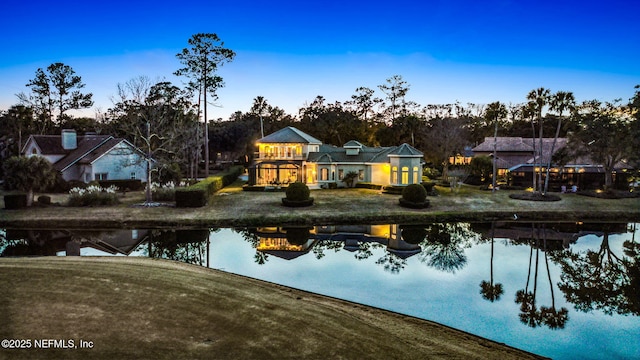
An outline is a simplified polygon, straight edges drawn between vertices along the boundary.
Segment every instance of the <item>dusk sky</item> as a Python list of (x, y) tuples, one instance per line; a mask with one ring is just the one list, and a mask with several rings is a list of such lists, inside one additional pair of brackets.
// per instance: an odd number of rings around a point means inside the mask
[(172, 2), (150, 1), (24, 1), (4, 0), (0, 25), (0, 111), (18, 102), (15, 94), (29, 91), (25, 84), (34, 77), (36, 70), (58, 61), (70, 65), (86, 84), (85, 91), (94, 93), (95, 107), (83, 114), (93, 116), (96, 108), (105, 111), (113, 105), (109, 98), (116, 93), (116, 85), (142, 75), (182, 85), (182, 79), (171, 74), (181, 66), (175, 56), (195, 32), (215, 33), (237, 54), (234, 61), (223, 66), (219, 72), (227, 85), (219, 91), (218, 107), (210, 107), (210, 118), (226, 118), (235, 111), (248, 112), (255, 96), (264, 96), (268, 102), (293, 114), (320, 94), (329, 102), (349, 100), (357, 87), (365, 86), (374, 89), (392, 75), (401, 75), (411, 86), (406, 98), (420, 104), (513, 102), (523, 102), (530, 90), (540, 87), (573, 92), (578, 101), (593, 99), (608, 101), (621, 98), (625, 101), (632, 97), (635, 85), (640, 84), (640, 2), (627, 0), (593, 1), (403, 1), (194, 1)]

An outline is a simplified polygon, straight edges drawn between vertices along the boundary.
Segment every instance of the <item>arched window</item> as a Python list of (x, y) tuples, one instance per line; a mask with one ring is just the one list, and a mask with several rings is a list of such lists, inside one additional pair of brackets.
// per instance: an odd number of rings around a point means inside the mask
[(328, 179), (328, 169), (326, 168), (321, 168), (320, 177), (321, 175), (320, 180), (325, 181), (329, 180)]
[(397, 184), (398, 182), (398, 169), (395, 165), (393, 168), (392, 166), (391, 179), (391, 183), (393, 184)]
[(407, 167), (402, 167), (402, 180), (401, 184), (405, 185), (408, 184), (409, 184), (409, 168)]
[(414, 166), (413, 169), (413, 183), (417, 184), (420, 183), (419, 174), (419, 168), (416, 166)]

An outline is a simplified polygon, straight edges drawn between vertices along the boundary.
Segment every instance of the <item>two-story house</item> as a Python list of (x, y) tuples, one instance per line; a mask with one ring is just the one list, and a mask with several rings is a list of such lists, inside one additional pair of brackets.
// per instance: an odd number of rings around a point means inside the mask
[(249, 172), (249, 185), (275, 185), (286, 184), (298, 181), (306, 183), (310, 188), (325, 187), (334, 182), (339, 187), (347, 186), (344, 180), (346, 175), (351, 172), (358, 174), (356, 181), (365, 182), (383, 185), (407, 185), (421, 182), (422, 176), (423, 154), (419, 151), (406, 143), (399, 146), (385, 147), (368, 147), (356, 141), (349, 141), (341, 147), (324, 144), (319, 140), (293, 127), (286, 127), (257, 141), (258, 151), (254, 159), (254, 163)]

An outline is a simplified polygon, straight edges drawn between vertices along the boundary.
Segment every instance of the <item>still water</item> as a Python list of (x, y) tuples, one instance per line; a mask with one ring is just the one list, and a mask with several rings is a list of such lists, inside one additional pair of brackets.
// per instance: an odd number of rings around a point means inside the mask
[(147, 229), (108, 231), (84, 230), (0, 230), (0, 254), (4, 256), (37, 255), (118, 255), (158, 257), (187, 262), (386, 309), (442, 323), (487, 338), (555, 359), (621, 359), (640, 358), (640, 228), (637, 224), (542, 223), (444, 223), (415, 226), (390, 225), (322, 226), (303, 228), (270, 227), (238, 229), (167, 230)]

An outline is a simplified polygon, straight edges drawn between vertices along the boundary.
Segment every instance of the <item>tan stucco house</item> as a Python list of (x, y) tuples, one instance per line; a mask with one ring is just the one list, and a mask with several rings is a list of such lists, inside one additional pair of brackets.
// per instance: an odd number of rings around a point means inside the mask
[(328, 145), (294, 127), (287, 127), (257, 140), (258, 151), (255, 155), (254, 162), (249, 171), (249, 185), (260, 185), (286, 184), (298, 181), (306, 183), (310, 188), (328, 187), (332, 183), (339, 187), (347, 186), (343, 179), (350, 171), (359, 174), (354, 182), (364, 182), (382, 185), (407, 185), (421, 182), (422, 176), (423, 154), (412, 146), (405, 144), (389, 147), (369, 147), (353, 140), (341, 146)]

